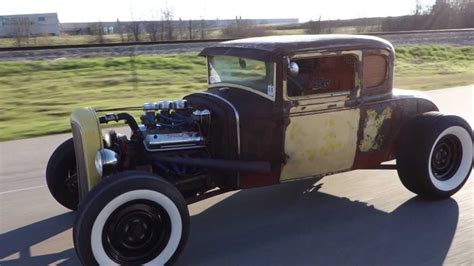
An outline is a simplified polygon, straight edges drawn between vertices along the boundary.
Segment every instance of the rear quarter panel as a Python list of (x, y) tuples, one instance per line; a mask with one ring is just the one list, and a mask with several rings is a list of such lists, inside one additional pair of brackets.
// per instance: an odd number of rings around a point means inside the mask
[(395, 154), (399, 133), (404, 124), (416, 116), (431, 111), (439, 111), (434, 103), (423, 95), (415, 92), (395, 90), (393, 94), (390, 98), (382, 100), (368, 101), (360, 105), (360, 111), (361, 117), (359, 123), (357, 151), (354, 160), (353, 169), (377, 168), (382, 162), (395, 159)]

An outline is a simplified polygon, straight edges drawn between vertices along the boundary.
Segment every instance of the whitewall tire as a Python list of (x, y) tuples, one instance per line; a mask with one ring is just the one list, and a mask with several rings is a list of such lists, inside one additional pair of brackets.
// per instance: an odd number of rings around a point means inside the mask
[[(454, 151), (444, 151), (443, 148), (439, 148), (440, 145), (445, 145), (449, 150), (449, 145), (444, 142), (452, 141), (454, 146), (459, 146), (456, 148), (462, 151), (458, 151), (460, 158), (453, 158), (457, 160), (452, 165), (452, 173), (445, 173), (449, 175), (447, 178), (439, 178), (433, 165), (429, 165), (428, 168), (430, 179), (434, 187), (441, 191), (450, 191), (455, 189), (465, 181), (472, 167), (473, 153), (473, 147), (471, 135), (467, 131), (465, 128), (458, 126), (453, 126), (446, 129), (441, 133), (433, 144), (430, 154), (429, 161), (435, 164), (436, 159), (436, 155), (443, 153), (446, 154)], [(439, 161), (442, 165), (444, 161), (447, 164), (447, 159), (440, 158)], [(436, 153), (436, 149), (441, 150)]]
[(430, 112), (414, 118), (405, 125), (400, 132), (397, 150), (397, 170), (401, 181), (406, 188), (415, 193), (421, 196), (434, 199), (438, 199), (448, 197), (452, 195), (462, 188), (471, 173), (473, 161), (473, 136), (472, 129), (466, 121), (459, 117), (452, 115), (444, 115), (434, 112)]
[(142, 172), (126, 172), (108, 178), (94, 188), (81, 203), (73, 230), (75, 249), (82, 263), (88, 265), (121, 265), (125, 264), (142, 265), (163, 265), (174, 261), (185, 246), (189, 230), (189, 215), (185, 201), (177, 189), (161, 178)]

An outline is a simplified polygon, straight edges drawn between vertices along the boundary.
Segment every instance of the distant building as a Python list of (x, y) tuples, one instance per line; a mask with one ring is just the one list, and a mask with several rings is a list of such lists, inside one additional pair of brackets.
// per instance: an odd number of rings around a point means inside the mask
[(12, 37), (20, 35), (23, 36), (40, 36), (51, 35), (55, 36), (59, 35), (60, 31), (60, 26), (57, 13), (46, 13), (44, 14), (35, 14), (13, 15), (0, 15), (0, 37)]

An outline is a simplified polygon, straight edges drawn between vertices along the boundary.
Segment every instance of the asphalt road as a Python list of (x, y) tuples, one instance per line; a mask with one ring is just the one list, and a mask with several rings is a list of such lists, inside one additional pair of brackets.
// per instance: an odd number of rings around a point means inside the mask
[[(345, 173), (327, 177), (316, 183), (310, 180), (263, 188), (228, 193), (191, 205), (191, 234), (187, 245), (177, 265), (408, 265), (474, 264), (474, 178), (470, 179), (462, 190), (450, 199), (434, 202), (420, 200), (402, 186), (394, 170), (371, 170)], [(79, 264), (73, 248), (71, 227), (75, 215), (56, 203), (45, 186), (44, 173), (47, 160), (54, 148), (69, 136), (65, 134), (0, 143), (0, 265), (44, 265), (48, 264), (75, 265)], [(442, 111), (462, 115), (474, 126), (474, 85), (428, 92)]]

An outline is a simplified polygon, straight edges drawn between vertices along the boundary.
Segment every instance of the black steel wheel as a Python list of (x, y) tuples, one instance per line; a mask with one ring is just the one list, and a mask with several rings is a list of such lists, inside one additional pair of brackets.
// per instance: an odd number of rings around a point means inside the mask
[(76, 161), (74, 150), (73, 138), (70, 138), (61, 144), (52, 154), (48, 162), (46, 172), (46, 179), (48, 188), (51, 194), (55, 199), (59, 203), (65, 207), (72, 210), (76, 210), (78, 205), (79, 198)]
[(461, 163), (462, 151), (462, 145), (458, 138), (454, 135), (446, 135), (439, 140), (434, 148), (431, 158), (431, 169), (435, 178), (441, 181), (445, 181), (452, 177), (454, 173), (458, 170)]
[(473, 154), (473, 139), (472, 130), (467, 122), (459, 117), (451, 115), (444, 115), (434, 112), (430, 112), (414, 118), (403, 127), (400, 133), (397, 152), (397, 170), (401, 181), (406, 188), (415, 193), (421, 196), (434, 199), (439, 199), (448, 197), (460, 190), (469, 177), (472, 168)]
[(151, 260), (159, 255), (169, 240), (171, 232), (171, 221), (167, 212), (159, 205), (153, 201), (145, 200), (137, 200), (126, 203), (115, 210), (106, 221), (102, 235), (102, 239), (106, 254), (116, 262), (122, 265), (133, 263), (137, 261), (147, 261)]
[(83, 264), (88, 265), (118, 264), (123, 265), (138, 265), (145, 264), (162, 265), (174, 261), (183, 249), (188, 236), (189, 226), (189, 215), (186, 203), (179, 191), (173, 186), (162, 178), (144, 172), (130, 171), (109, 177), (96, 186), (82, 201), (78, 213), (73, 230), (74, 245), (79, 258)]

